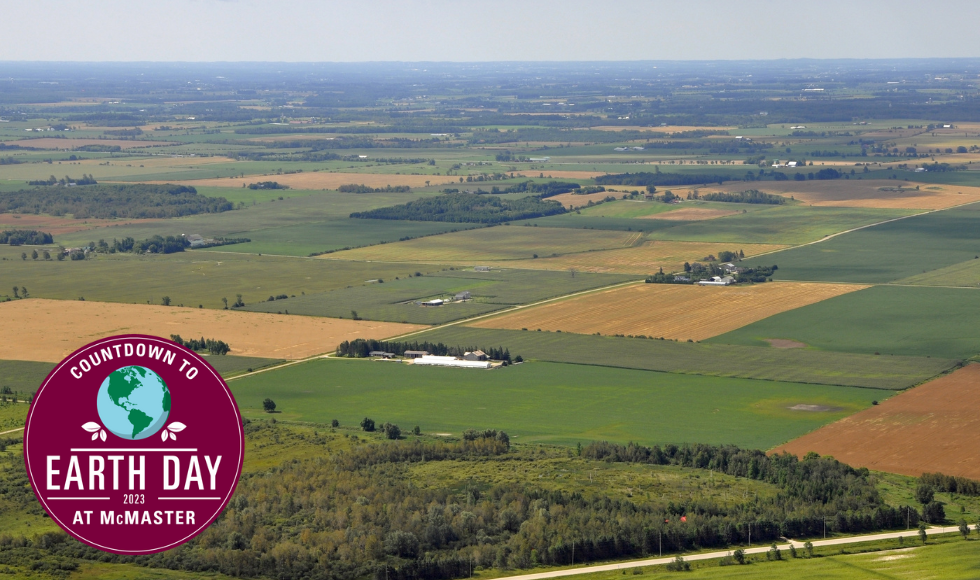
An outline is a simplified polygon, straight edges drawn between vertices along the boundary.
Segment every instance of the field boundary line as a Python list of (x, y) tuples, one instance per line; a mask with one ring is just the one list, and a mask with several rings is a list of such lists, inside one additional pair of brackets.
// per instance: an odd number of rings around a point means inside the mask
[[(488, 580), (541, 580), (569, 576), (622, 570), (629, 568), (645, 567), (668, 564), (674, 561), (677, 556), (682, 556), (686, 562), (719, 559), (731, 555), (732, 550), (688, 554), (678, 554), (668, 557), (661, 557), (642, 560), (634, 560), (616, 563), (586, 566), (531, 574), (498, 577)], [(900, 532), (890, 532), (861, 536), (852, 536), (812, 541), (813, 547), (841, 545), (879, 541), (907, 537), (914, 540), (919, 530), (907, 530)], [(799, 550), (804, 549), (804, 542), (796, 540), (786, 540), (776, 545), (781, 550), (789, 550), (791, 546)], [(761, 546), (759, 547), (743, 548), (745, 555), (764, 554), (770, 550), (772, 546)], [(950, 525), (952, 531), (946, 532), (945, 527), (932, 526), (926, 529), (927, 535), (936, 535), (954, 532), (955, 528)]]

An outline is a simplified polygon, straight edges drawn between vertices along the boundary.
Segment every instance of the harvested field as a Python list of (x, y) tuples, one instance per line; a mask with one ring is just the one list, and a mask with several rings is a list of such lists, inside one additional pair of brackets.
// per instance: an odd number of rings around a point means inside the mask
[(717, 218), (741, 213), (741, 211), (735, 210), (700, 208), (684, 208), (676, 210), (647, 216), (643, 216), (639, 219), (656, 219), (676, 221), (696, 221), (709, 220)]
[(980, 447), (972, 435), (980, 426), (980, 364), (973, 364), (941, 377), (776, 448), (773, 452), (787, 451), (801, 457), (810, 451), (832, 456), (848, 465), (913, 476), (926, 472), (940, 472), (945, 474), (980, 479)]
[(741, 287), (703, 287), (687, 285), (638, 284), (595, 293), (531, 308), (476, 322), (472, 326), (482, 328), (546, 330), (583, 334), (624, 335), (639, 335), (698, 341), (730, 331), (775, 314), (865, 288), (859, 285), (800, 283), (768, 283)]
[(149, 181), (145, 183), (176, 183), (183, 185), (198, 187), (204, 186), (241, 188), (252, 183), (272, 180), (295, 189), (313, 190), (320, 189), (334, 189), (345, 184), (361, 184), (375, 188), (393, 186), (426, 187), (426, 180), (432, 185), (458, 183), (459, 177), (427, 175), (410, 175), (351, 173), (309, 172), (284, 175), (251, 175), (244, 178), (219, 178), (178, 181)]
[[(128, 163), (133, 164), (133, 162), (147, 169), (157, 168), (162, 169), (187, 169), (205, 165), (236, 163), (234, 159), (222, 156), (204, 157), (157, 153), (151, 156), (143, 157), (137, 157), (131, 160), (127, 159)], [(76, 162), (78, 165), (89, 166), (98, 166), (105, 162), (100, 158), (88, 159)]]
[(615, 131), (613, 132), (624, 131), (639, 131), (663, 133), (672, 133), (692, 131), (726, 131), (734, 129), (736, 127), (706, 126), (612, 126), (593, 126), (591, 130)]
[[(910, 209), (928, 210), (941, 209), (973, 202), (980, 200), (980, 187), (919, 183), (890, 180), (831, 180), (768, 182), (752, 186), (762, 191), (793, 198), (804, 203), (815, 206)], [(734, 184), (719, 187), (715, 186), (696, 188), (702, 193), (718, 191), (731, 192), (750, 188)]]
[(109, 146), (119, 146), (122, 150), (138, 148), (168, 146), (178, 145), (179, 143), (160, 141), (145, 141), (98, 139), (71, 139), (49, 138), (42, 138), (38, 139), (27, 139), (10, 142), (7, 144), (14, 144), (25, 148), (42, 149), (73, 150), (78, 147), (90, 145)]
[[(550, 170), (544, 173), (546, 178), (565, 179), (591, 179), (597, 176), (605, 175), (609, 172), (573, 170), (558, 171)], [(531, 171), (526, 172), (519, 172), (520, 176), (529, 178), (536, 177), (535, 172)], [(542, 172), (536, 172), (539, 174)]]
[(83, 345), (105, 336), (132, 333), (153, 335), (168, 338), (172, 334), (179, 334), (186, 338), (202, 336), (227, 341), (235, 355), (284, 359), (298, 359), (333, 350), (340, 342), (357, 338), (383, 338), (409, 332), (424, 327), (415, 325), (292, 316), (259, 313), (129, 304), (114, 304), (85, 301), (63, 301), (40, 299), (27, 299), (0, 304), (0, 326), (8, 336), (19, 335), (18, 340), (6, 341), (0, 348), (0, 359), (25, 360), (56, 362)]
[(43, 215), (23, 214), (5, 214), (0, 214), (0, 230), (7, 229), (35, 229), (50, 233), (55, 236), (102, 227), (112, 226), (137, 225), (160, 221), (153, 219), (117, 220), (97, 219), (75, 219)]
[[(563, 256), (507, 262), (508, 267), (548, 270), (575, 270), (598, 273), (654, 274), (662, 267), (666, 272), (681, 271), (684, 262), (698, 261), (710, 254), (716, 254), (722, 250), (743, 250), (746, 256), (753, 256), (785, 248), (785, 245), (765, 244), (730, 244), (710, 242), (647, 241), (641, 245), (634, 247), (574, 254)], [(603, 230), (586, 230), (595, 233)]]
[(326, 259), (478, 265), (490, 262), (530, 259), (534, 262), (542, 261), (531, 258), (536, 254), (541, 257), (594, 250), (629, 247), (639, 239), (640, 233), (605, 230), (586, 230), (563, 228), (499, 226), (490, 228), (483, 228), (333, 253), (320, 257)]
[(549, 201), (556, 201), (560, 203), (568, 209), (586, 206), (589, 201), (598, 202), (611, 195), (609, 192), (599, 192), (590, 194), (580, 194), (568, 193), (562, 194), (548, 198)]

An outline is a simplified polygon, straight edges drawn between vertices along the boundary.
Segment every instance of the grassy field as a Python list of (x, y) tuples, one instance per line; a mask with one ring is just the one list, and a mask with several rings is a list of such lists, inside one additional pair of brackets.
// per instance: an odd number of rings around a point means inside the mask
[(681, 223), (677, 226), (652, 232), (649, 238), (670, 240), (784, 244), (800, 244), (818, 240), (828, 235), (854, 228), (914, 213), (914, 210), (888, 209), (808, 207), (804, 206), (771, 206), (763, 210), (698, 222)]
[(169, 296), (174, 304), (223, 309), (222, 296), (233, 303), (237, 294), (243, 294), (246, 305), (267, 299), (269, 295), (301, 295), (360, 285), (371, 279), (392, 280), (397, 277), (407, 277), (417, 271), (427, 274), (442, 269), (432, 266), (374, 263), (223, 253), (198, 250), (164, 255), (115, 254), (98, 256), (84, 261), (21, 260), (20, 255), (26, 248), (0, 246), (0, 273), (8, 283), (28, 288), (31, 296), (68, 300), (86, 299), (99, 301), (160, 304), (163, 296)]
[(527, 223), (545, 227), (599, 230), (612, 230), (638, 232), (653, 232), (675, 227), (685, 222), (672, 221), (657, 219), (646, 219), (594, 216), (571, 212), (564, 214), (529, 220), (515, 223), (522, 224)]
[(583, 231), (565, 228), (499, 226), (468, 231), (335, 253), (325, 257), (332, 259), (362, 260), (396, 262), (457, 263), (473, 265), (488, 261), (514, 260), (616, 248), (630, 247), (639, 240), (639, 233), (604, 231)]
[(338, 219), (327, 221), (247, 231), (235, 234), (250, 238), (251, 242), (217, 247), (212, 251), (225, 252), (240, 252), (300, 256), (307, 256), (314, 253), (394, 242), (404, 238), (415, 238), (478, 227), (478, 224), (458, 224), (454, 223), (351, 219)]
[(898, 284), (950, 287), (948, 286), (965, 287), (980, 287), (980, 259), (975, 257), (974, 259), (918, 274), (894, 282)]
[(842, 235), (821, 243), (785, 251), (765, 258), (763, 263), (780, 265), (775, 278), (789, 280), (810, 280), (879, 283), (890, 282), (974, 259), (980, 252), (980, 203), (912, 217)]
[[(508, 306), (533, 302), (562, 295), (627, 281), (631, 276), (580, 273), (554, 272), (519, 270), (494, 270), (490, 272), (475, 272), (471, 270), (444, 270), (434, 275), (388, 280), (383, 283), (344, 289), (249, 305), (245, 310), (267, 312), (283, 312), (287, 310), (292, 314), (317, 316), (350, 317), (352, 309), (363, 319), (426, 324), (439, 324), (501, 309)], [(422, 307), (413, 302), (437, 298), (450, 299), (463, 290), (471, 292), (471, 299), (438, 307)]]
[(886, 355), (925, 356), (955, 359), (969, 358), (980, 352), (980, 291), (970, 289), (882, 286), (876, 286), (797, 309), (781, 313), (711, 339), (707, 342), (758, 346), (765, 344), (764, 338), (788, 339), (804, 343), (815, 349)]
[(650, 370), (700, 375), (891, 389), (903, 389), (928, 379), (956, 364), (953, 360), (918, 357), (883, 357), (802, 349), (778, 349), (719, 344), (694, 343), (545, 332), (485, 329), (454, 326), (421, 333), (412, 338), (462, 345), (503, 345), (509, 347), (512, 354), (547, 361)]
[[(407, 429), (417, 424), (427, 433), (444, 432), (457, 434), (470, 427), (503, 428), (518, 442), (538, 441), (567, 444), (597, 439), (618, 441), (735, 443), (742, 446), (767, 448), (866, 407), (884, 395), (881, 391), (739, 379), (698, 377), (632, 370), (543, 363), (530, 363), (492, 371), (417, 367), (363, 360), (319, 360), (235, 380), (230, 384), (245, 417), (263, 417), (262, 402), (266, 397), (274, 398), (283, 419), (321, 423), (337, 419), (344, 425), (355, 425), (364, 417), (397, 423)], [(798, 403), (824, 405), (840, 410), (814, 413), (788, 410)]]

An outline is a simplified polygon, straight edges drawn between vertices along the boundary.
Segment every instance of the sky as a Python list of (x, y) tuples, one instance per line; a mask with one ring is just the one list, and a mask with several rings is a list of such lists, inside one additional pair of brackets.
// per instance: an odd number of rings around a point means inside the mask
[(980, 57), (980, 44), (974, 40), (980, 20), (980, 0), (818, 0), (814, 2), (743, 0), (427, 0), (0, 0), (4, 23), (0, 37), (0, 61), (268, 61), (273, 62), (695, 60), (810, 58), (901, 58)]

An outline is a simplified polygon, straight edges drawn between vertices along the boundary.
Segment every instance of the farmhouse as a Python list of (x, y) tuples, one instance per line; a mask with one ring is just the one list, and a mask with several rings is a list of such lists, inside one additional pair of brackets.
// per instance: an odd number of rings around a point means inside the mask
[(444, 356), (422, 356), (414, 360), (412, 364), (427, 366), (438, 366), (468, 368), (479, 368), (488, 369), (492, 367), (490, 361), (479, 361), (461, 360), (454, 357)]
[(405, 357), (414, 359), (417, 358), (430, 355), (429, 351), (423, 351), (407, 350), (403, 353)]
[(479, 350), (464, 353), (463, 359), (467, 361), (484, 361), (489, 360), (487, 356), (483, 351)]
[(713, 276), (711, 280), (701, 280), (697, 283), (702, 286), (727, 286), (735, 283), (734, 277), (728, 276), (721, 277), (717, 276)]
[(490, 272), (491, 269), (490, 266), (475, 266), (473, 271), (480, 272)]

